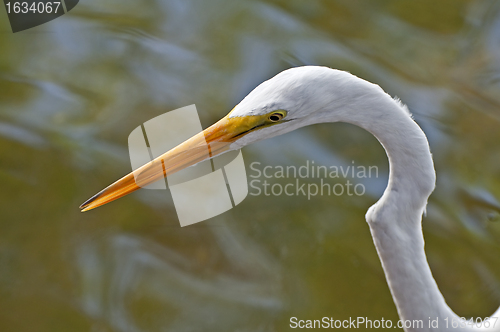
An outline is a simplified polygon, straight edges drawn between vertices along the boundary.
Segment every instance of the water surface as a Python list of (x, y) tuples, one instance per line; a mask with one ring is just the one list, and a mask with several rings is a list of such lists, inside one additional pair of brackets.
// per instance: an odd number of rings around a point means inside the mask
[(130, 170), (126, 137), (138, 125), (162, 113), (195, 103), (205, 127), (226, 114), (256, 85), (288, 67), (315, 64), (345, 70), (377, 84), (406, 103), (429, 139), (438, 175), (437, 190), (432, 194), (423, 224), (427, 255), (433, 274), (449, 305), (460, 315), (486, 317), (500, 305), (500, 87), (500, 3), (496, 1), (347, 1), (82, 1), (70, 13), (50, 23), (13, 35), (4, 16), (0, 25), (0, 253), (0, 331), (287, 331), (290, 317), (305, 319), (364, 317), (397, 321), (397, 313), (363, 216), (383, 192), (388, 174), (387, 157), (374, 136), (348, 124), (321, 124), (243, 149), (247, 172), (252, 161), (267, 165), (303, 165), (310, 160), (322, 165), (377, 165), (380, 177), (365, 182), (365, 196), (316, 197), (252, 196), (225, 214), (193, 226), (180, 229), (170, 194), (143, 190), (83, 215), (77, 208), (80, 203)]

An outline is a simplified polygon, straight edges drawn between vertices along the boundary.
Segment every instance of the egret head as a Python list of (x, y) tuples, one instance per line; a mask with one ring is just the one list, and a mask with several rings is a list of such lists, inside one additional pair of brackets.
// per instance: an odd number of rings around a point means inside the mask
[[(308, 66), (294, 68), (284, 71), (259, 85), (252, 91), (225, 117), (205, 131), (207, 140), (209, 141), (213, 130), (222, 130), (226, 132), (230, 150), (237, 149), (260, 140), (280, 135), (314, 123), (325, 122), (323, 111), (327, 105), (331, 105), (337, 96), (332, 90), (332, 80), (338, 75), (342, 75), (342, 72), (325, 67)], [(333, 113), (326, 114), (331, 118)], [(336, 119), (329, 119), (330, 122)]]
[[(294, 68), (285, 71), (259, 85), (246, 97), (227, 115), (213, 125), (114, 183), (91, 198), (81, 205), (82, 211), (86, 211), (116, 199), (180, 170), (230, 150), (235, 150), (257, 141), (286, 133), (301, 127), (320, 122), (324, 122), (328, 116), (328, 121), (332, 122), (336, 121), (335, 112), (325, 112), (326, 107), (339, 101), (346, 84), (345, 76), (350, 74), (324, 67), (307, 66)], [(336, 80), (340, 89), (332, 89), (332, 84)]]

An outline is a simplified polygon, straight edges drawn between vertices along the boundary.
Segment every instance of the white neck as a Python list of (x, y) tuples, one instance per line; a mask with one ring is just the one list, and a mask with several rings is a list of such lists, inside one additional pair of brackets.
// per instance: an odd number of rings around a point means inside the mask
[[(432, 158), (425, 134), (411, 118), (402, 105), (385, 94), (383, 99), (378, 92), (377, 103), (370, 102), (370, 98), (362, 98), (366, 103), (357, 102), (356, 109), (351, 110), (341, 121), (353, 123), (372, 133), (381, 143), (385, 149), (389, 159), (390, 169), (389, 183), (381, 199), (367, 211), (366, 218), (394, 300), (401, 320), (422, 320), (424, 329), (405, 329), (409, 331), (445, 331), (445, 317), (451, 323), (453, 319), (457, 320), (458, 316), (448, 307), (433, 277), (425, 255), (421, 219), (429, 196), (434, 188), (435, 174)], [(439, 329), (429, 327), (429, 320), (439, 319)], [(492, 331), (500, 331), (500, 321)]]
[[(379, 87), (345, 72), (324, 67), (306, 66), (287, 70), (258, 86), (231, 112), (231, 116), (264, 115), (275, 109), (289, 110), (288, 122), (252, 132), (231, 145), (234, 149), (262, 139), (279, 135), (307, 125), (323, 122), (347, 122), (360, 126), (373, 134), (383, 145), (389, 158), (390, 170), (389, 183), (381, 199), (370, 208), (366, 216), (397, 310), (402, 320), (418, 320), (423, 322), (423, 328), (406, 331), (445, 331), (446, 318), (451, 327), (452, 319), (456, 323), (458, 318), (447, 305), (433, 277), (425, 255), (421, 219), (429, 196), (435, 187), (435, 171), (428, 143), (425, 134), (411, 118), (407, 110), (398, 102), (394, 100)], [(439, 328), (429, 328), (429, 320), (439, 319)], [(495, 328), (489, 331), (500, 331), (500, 321)], [(500, 315), (500, 309), (495, 315)]]

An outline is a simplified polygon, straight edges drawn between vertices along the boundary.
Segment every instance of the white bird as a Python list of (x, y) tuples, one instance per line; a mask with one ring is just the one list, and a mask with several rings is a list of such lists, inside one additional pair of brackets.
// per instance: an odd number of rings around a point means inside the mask
[[(306, 66), (286, 70), (258, 86), (247, 96), (226, 116), (215, 124), (135, 171), (142, 175), (135, 180), (132, 172), (79, 206), (84, 212), (123, 196), (161, 178), (206, 159), (205, 151), (207, 143), (212, 157), (229, 150), (239, 149), (254, 142), (286, 133), (311, 124), (327, 122), (347, 122), (361, 127), (373, 134), (382, 144), (388, 156), (390, 169), (388, 185), (380, 199), (367, 211), (366, 218), (391, 292), (401, 320), (406, 322), (423, 321), (422, 326), (405, 327), (405, 331), (500, 331), (500, 307), (489, 319), (489, 323), (476, 326), (464, 323), (447, 305), (433, 277), (425, 255), (421, 219), (429, 197), (435, 186), (435, 172), (428, 142), (424, 133), (412, 119), (406, 107), (398, 101), (393, 99), (378, 86), (345, 72), (324, 67)], [(428, 323), (437, 319), (439, 325), (431, 327)]]

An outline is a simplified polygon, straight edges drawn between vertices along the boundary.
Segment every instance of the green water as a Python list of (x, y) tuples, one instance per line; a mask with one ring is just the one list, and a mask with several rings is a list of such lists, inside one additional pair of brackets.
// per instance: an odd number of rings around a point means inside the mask
[[(4, 10), (0, 14), (0, 331), (289, 331), (289, 318), (309, 319), (362, 317), (397, 320), (397, 313), (363, 216), (384, 190), (388, 168), (386, 156), (376, 139), (359, 128), (343, 124), (321, 124), (242, 149), (248, 173), (250, 164), (300, 166), (313, 159), (318, 165), (377, 165), (380, 177), (366, 183), (366, 195), (305, 197), (250, 195), (240, 205), (216, 218), (180, 229), (170, 193), (142, 190), (88, 213), (79, 213), (79, 204), (130, 170), (126, 138), (135, 127), (159, 114), (196, 103), (204, 128), (226, 114), (255, 86), (284, 69), (305, 64), (323, 65), (344, 70), (380, 85), (389, 93), (401, 97), (428, 136), (439, 177), (423, 223), (427, 255), (433, 274), (450, 307), (462, 316), (487, 317), (500, 305), (500, 102), (500, 2), (447, 0), (321, 1), (84, 1), (80, 2), (68, 15), (27, 31), (12, 34)], [(285, 179), (269, 179), (273, 183), (287, 183)]]

